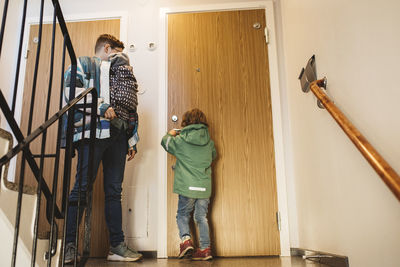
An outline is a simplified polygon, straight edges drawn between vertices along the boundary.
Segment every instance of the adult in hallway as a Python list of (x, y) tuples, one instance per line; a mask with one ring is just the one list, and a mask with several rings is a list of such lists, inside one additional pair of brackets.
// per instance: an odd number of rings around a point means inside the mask
[[(142, 258), (142, 255), (131, 248), (124, 242), (124, 234), (122, 228), (122, 216), (121, 197), (126, 155), (128, 155), (128, 161), (133, 159), (137, 151), (136, 145), (138, 141), (137, 90), (138, 86), (129, 62), (128, 56), (122, 52), (124, 44), (112, 35), (104, 34), (98, 37), (95, 47), (95, 57), (79, 57), (78, 62), (76, 94), (86, 89), (94, 86), (97, 90), (99, 96), (97, 113), (100, 117), (96, 123), (96, 135), (93, 167), (96, 174), (101, 161), (103, 164), (105, 201), (105, 214), (111, 248), (106, 260), (115, 261), (136, 261)], [(78, 215), (80, 223), (83, 213), (83, 207), (78, 211), (77, 203), (79, 198), (79, 180), (81, 180), (81, 201), (85, 200), (88, 187), (89, 144), (88, 139), (90, 135), (90, 116), (78, 110), (74, 119), (74, 135), (73, 140), (78, 153), (77, 173), (74, 186), (69, 197), (69, 202), (66, 237), (65, 263), (73, 263), (76, 249), (75, 238), (77, 229), (76, 220)], [(70, 68), (65, 74), (65, 89), (63, 93), (67, 102), (70, 83)], [(64, 138), (67, 120), (64, 119)], [(86, 121), (84, 130), (83, 123), (84, 119)]]

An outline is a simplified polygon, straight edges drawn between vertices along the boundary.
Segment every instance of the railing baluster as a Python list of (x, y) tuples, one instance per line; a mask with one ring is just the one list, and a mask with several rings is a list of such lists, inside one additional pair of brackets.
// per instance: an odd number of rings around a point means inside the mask
[[(58, 182), (59, 164), (60, 154), (61, 132), (62, 122), (63, 121), (59, 120), (58, 125), (57, 137), (56, 152), (56, 156), (54, 166), (53, 186), (52, 191), (53, 200), (51, 203), (51, 220), (50, 229), (49, 248), (48, 267), (52, 266), (51, 265), (52, 259), (56, 251), (53, 252), (53, 246), (57, 247), (58, 229), (55, 219), (55, 208), (57, 200)], [(54, 235), (54, 231), (56, 231), (55, 234), (55, 238)], [(56, 243), (54, 244), (54, 237)], [(55, 230), (53, 229), (56, 228)]]
[[(36, 207), (35, 218), (33, 236), (32, 254), (31, 259), (31, 267), (35, 267), (36, 258), (37, 244), (38, 226), (40, 218), (40, 212), (41, 198), (42, 190), (41, 192), (42, 182), (42, 176), (40, 176), (38, 183), (37, 192)], [(43, 169), (43, 165), (41, 164), (39, 168), (39, 171), (42, 175)]]
[(60, 93), (60, 97), (59, 108), (61, 111), (62, 107), (63, 101), (64, 81), (64, 76), (65, 66), (66, 48), (66, 44), (65, 42), (66, 40), (64, 36), (63, 41), (63, 50), (62, 55), (61, 72), (61, 76)]
[[(74, 107), (68, 113), (67, 125), (66, 142), (64, 165), (63, 192), (63, 211), (65, 214), (64, 222), (68, 221), (68, 196), (70, 185), (71, 171), (73, 148), (73, 133)], [(60, 27), (64, 35), (66, 42), (66, 46), (71, 59), (71, 75), (69, 97), (69, 101), (72, 101), (75, 95), (76, 76), (77, 68), (77, 63), (75, 55), (69, 35), (61, 12), (57, 15), (60, 25)], [(66, 223), (64, 223), (63, 234), (63, 242), (64, 246), (63, 251), (62, 266), (64, 266), (65, 248)]]
[[(17, 206), (16, 213), (15, 227), (14, 234), (13, 246), (12, 259), (11, 266), (15, 267), (16, 261), (17, 250), (18, 244), (19, 228), (20, 224), (20, 220), (22, 204), (22, 199), (24, 180), (25, 168), (25, 164), (21, 164), (20, 176), (18, 190)], [(22, 162), (24, 162), (25, 158), (25, 152), (23, 152), (22, 157)]]
[(39, 66), (40, 55), (41, 49), (42, 36), (43, 20), (44, 0), (41, 0), (40, 15), (39, 25), (38, 40), (36, 56), (34, 73), (33, 80), (32, 91), (30, 108), (28, 126), (28, 135), (31, 133), (33, 120), (33, 115), (35, 103), (35, 96), (37, 83), (37, 79)]
[[(65, 232), (66, 226), (65, 222), (67, 217), (65, 208), (67, 204), (66, 205), (65, 196), (66, 195), (65, 191), (69, 192), (68, 191), (65, 184), (65, 179), (64, 182), (62, 189), (62, 212), (64, 215), (63, 233), (61, 249), (60, 256), (61, 262), (61, 266), (64, 266), (64, 259), (65, 239)], [(63, 102), (64, 82), (64, 70), (66, 51), (66, 39), (64, 34), (63, 43), (63, 48), (62, 69), (61, 77), (60, 96), (60, 102), (59, 104), (61, 108)], [(64, 169), (65, 171), (65, 166)], [(65, 173), (64, 176), (65, 178)]]
[[(61, 73), (60, 96), (59, 107), (61, 110), (63, 101), (64, 83), (64, 76), (65, 66), (66, 46), (66, 39), (64, 36), (63, 41), (62, 64), (61, 67), (62, 70)], [(64, 266), (64, 250), (65, 238), (65, 234), (63, 234), (60, 252), (61, 265)], [(62, 211), (63, 209), (64, 211), (64, 198), (62, 198)], [(59, 135), (57, 141), (59, 146), (61, 137)], [(60, 118), (59, 123), (62, 126), (63, 121)], [(66, 221), (65, 217), (66, 219), (65, 212), (63, 211), (64, 217), (64, 222)], [(65, 188), (62, 188), (63, 193), (64, 192)], [(57, 182), (58, 180), (58, 172), (57, 174)], [(63, 224), (65, 227), (65, 223)], [(60, 152), (59, 150), (58, 155)]]
[[(75, 247), (76, 247), (74, 255), (74, 266), (77, 266), (78, 247), (79, 241), (79, 226), (81, 219), (82, 218), (81, 213), (83, 214), (84, 208), (83, 211), (81, 206), (82, 204), (82, 183), (83, 177), (88, 174), (87, 173), (85, 174), (84, 175), (82, 171), (86, 154), (84, 151), (79, 151), (80, 156), (80, 160), (79, 164), (80, 168), (77, 172), (76, 179), (78, 179), (78, 193), (77, 210), (77, 214), (75, 224), (76, 224), (75, 243)], [(83, 113), (82, 136), (82, 141), (85, 137), (86, 121), (86, 110), (87, 96), (85, 96), (84, 101)], [(88, 180), (86, 177), (86, 189), (88, 186)], [(85, 198), (86, 200), (86, 195), (87, 191), (85, 193)]]
[(87, 199), (87, 203), (85, 223), (84, 251), (83, 255), (82, 264), (83, 267), (90, 255), (91, 226), (92, 199), (93, 186), (94, 180), (96, 174), (94, 171), (94, 162), (93, 160), (95, 151), (94, 150), (95, 148), (94, 144), (96, 136), (96, 119), (97, 101), (94, 100), (97, 99), (97, 92), (98, 91), (94, 90), (90, 92), (92, 97), (91, 109), (90, 132), (89, 154), (88, 157), (89, 162), (88, 165), (88, 174)]
[(0, 56), (1, 56), (3, 41), (5, 29), (6, 20), (7, 16), (8, 6), (9, 1), (7, 0), (5, 0), (3, 9), (3, 13), (2, 22), (0, 30)]
[[(37, 51), (36, 56), (34, 73), (33, 80), (31, 100), (29, 117), (28, 126), (28, 135), (31, 133), (33, 121), (33, 115), (35, 103), (35, 98), (37, 84), (40, 56), (42, 39), (43, 23), (44, 1), (45, 0), (41, 0), (40, 13), (39, 27), (38, 38)], [(40, 175), (39, 178), (37, 192), (37, 201), (35, 219), (33, 240), (31, 262), (31, 266), (34, 267), (35, 265), (37, 245), (37, 237), (39, 218), (40, 214), (41, 194), (43, 163), (41, 159), (39, 170)]]
[[(54, 6), (55, 5), (57, 4), (56, 9), (57, 17), (62, 34), (66, 37), (66, 44), (67, 48), (71, 61), (71, 67), (75, 66), (76, 67), (77, 63), (76, 55), (71, 41), (70, 38), (64, 17), (60, 9), (59, 3), (58, 0), (52, 0)], [(76, 69), (75, 70), (71, 69), (71, 75), (74, 75), (74, 77), (70, 76), (72, 81), (72, 78), (76, 78)], [(75, 84), (74, 82), (73, 90), (75, 90)], [(71, 88), (72, 90), (72, 85)]]
[[(58, 130), (57, 134), (56, 155), (54, 167), (53, 186), (53, 200), (51, 210), (51, 226), (50, 231), (49, 248), (52, 246), (54, 237), (54, 224), (57, 224), (54, 220), (54, 215), (57, 198), (58, 186), (58, 180), (59, 166), (60, 154), (61, 138), (62, 120), (60, 119), (58, 123)], [(65, 40), (64, 38), (63, 45), (61, 72), (60, 98), (59, 109), (62, 109), (63, 90), (64, 80), (64, 76), (65, 54)], [(51, 265), (52, 257), (52, 252), (50, 249), (49, 254), (48, 267), (52, 266)], [(56, 227), (56, 241), (57, 243), (58, 231), (58, 227)], [(54, 10), (55, 15), (57, 10)], [(64, 254), (60, 253), (61, 257)], [(57, 5), (58, 7), (58, 2)]]
[(21, 26), (20, 37), (18, 53), (17, 60), (16, 72), (15, 76), (14, 87), (12, 103), (12, 108), (11, 108), (13, 115), (15, 114), (15, 110), (16, 102), (18, 87), (19, 80), (20, 66), (21, 59), (22, 53), (23, 43), (25, 27), (26, 16), (27, 6), (27, 0), (24, 0), (23, 12), (22, 17)]
[[(67, 200), (70, 185), (71, 167), (72, 155), (73, 149), (72, 145), (73, 137), (73, 127), (74, 109), (71, 109), (68, 113), (67, 127), (66, 140), (66, 145), (64, 163), (63, 191), (62, 202), (62, 210), (65, 215), (64, 218), (64, 222), (68, 220), (68, 214), (67, 212), (69, 204)], [(58, 0), (52, 0), (54, 5), (56, 6), (57, 19), (58, 19), (61, 30), (64, 37), (66, 47), (68, 51), (71, 61), (71, 79), (69, 97), (70, 102), (74, 98), (75, 94), (76, 77), (77, 65), (77, 61), (76, 57), (64, 18), (62, 13), (58, 4)], [(65, 250), (65, 246), (66, 224), (64, 223), (63, 230), (63, 242), (61, 265), (62, 267), (64, 266)]]
[[(54, 9), (53, 19), (52, 36), (51, 52), (50, 61), (50, 66), (49, 81), (47, 98), (45, 116), (45, 121), (47, 121), (49, 116), (50, 108), (50, 104), (52, 89), (53, 74), (54, 64), (54, 56), (56, 28), (56, 14)], [(42, 140), (41, 148), (40, 167), (40, 176), (43, 177), (44, 163), (44, 157), (46, 145), (47, 135), (47, 129), (45, 129), (43, 133)], [(41, 186), (42, 180), (40, 180), (39, 183), (37, 198), (37, 215), (40, 216), (41, 200)], [(54, 245), (50, 241), (48, 257), (49, 255), (49, 263), (51, 263), (52, 249)], [(47, 200), (47, 206), (55, 202), (54, 195), (54, 186), (53, 188), (53, 193), (52, 198)], [(34, 247), (38, 246), (37, 245), (37, 231), (34, 234)], [(49, 214), (46, 214), (48, 220), (51, 225), (53, 225), (53, 218), (49, 218)], [(36, 256), (36, 251), (34, 255), (33, 253), (32, 267), (34, 267)], [(38, 229), (39, 220), (36, 221), (35, 229)]]

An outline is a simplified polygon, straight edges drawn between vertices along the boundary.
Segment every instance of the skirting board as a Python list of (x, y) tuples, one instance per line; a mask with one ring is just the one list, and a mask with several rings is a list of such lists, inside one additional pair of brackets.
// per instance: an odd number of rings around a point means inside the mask
[(158, 258), (157, 257), (157, 251), (140, 251), (140, 252), (143, 256), (143, 258), (154, 259)]
[(291, 248), (291, 256), (301, 256), (304, 258), (303, 259), (312, 261), (334, 267), (349, 267), (348, 258), (348, 257), (317, 251), (299, 248)]

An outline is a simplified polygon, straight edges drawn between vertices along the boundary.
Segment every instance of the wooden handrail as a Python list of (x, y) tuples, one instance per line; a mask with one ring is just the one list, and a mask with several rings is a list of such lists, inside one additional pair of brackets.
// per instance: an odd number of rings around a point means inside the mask
[(320, 87), (323, 87), (324, 83), (324, 79), (314, 81), (310, 85), (310, 89), (321, 102), (326, 109), (332, 116), (339, 125), (374, 169), (398, 199), (400, 202), (400, 177), (396, 172), (384, 159), (358, 130), (329, 98)]

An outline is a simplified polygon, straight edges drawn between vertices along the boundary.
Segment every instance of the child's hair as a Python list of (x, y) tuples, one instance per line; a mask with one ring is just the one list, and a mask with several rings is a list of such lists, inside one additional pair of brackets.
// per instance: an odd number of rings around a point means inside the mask
[(98, 37), (98, 38), (95, 45), (95, 52), (96, 52), (100, 49), (106, 44), (109, 44), (112, 49), (117, 48), (125, 49), (123, 48), (125, 48), (123, 42), (122, 42), (112, 35), (108, 34), (103, 34)]
[(184, 113), (181, 125), (183, 127), (185, 127), (192, 124), (203, 124), (207, 126), (208, 126), (205, 114), (200, 110), (196, 108), (193, 109), (188, 111), (187, 111)]

